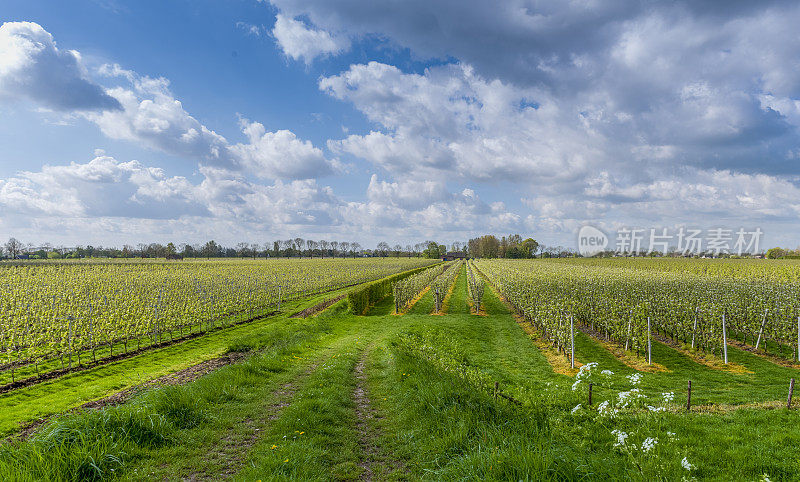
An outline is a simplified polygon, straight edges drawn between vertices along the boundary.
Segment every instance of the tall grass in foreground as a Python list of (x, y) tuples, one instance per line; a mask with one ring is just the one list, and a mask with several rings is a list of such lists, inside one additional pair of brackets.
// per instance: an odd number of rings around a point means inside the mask
[(204, 400), (197, 398), (189, 387), (168, 387), (142, 395), (132, 403), (60, 418), (47, 424), (27, 441), (0, 446), (0, 480), (105, 480), (111, 478), (124, 467), (126, 461), (135, 456), (143, 448), (157, 447), (173, 442), (173, 436), (178, 429), (192, 427), (204, 421), (208, 416)]

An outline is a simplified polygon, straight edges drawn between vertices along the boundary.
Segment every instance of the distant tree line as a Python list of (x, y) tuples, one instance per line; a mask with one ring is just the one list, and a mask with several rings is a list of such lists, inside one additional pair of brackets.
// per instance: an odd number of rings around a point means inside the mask
[[(398, 243), (393, 245), (385, 241), (378, 243), (375, 248), (365, 248), (357, 242), (302, 239), (298, 238), (270, 241), (262, 244), (256, 243), (240, 242), (234, 246), (224, 246), (213, 240), (204, 243), (194, 244), (182, 243), (177, 246), (171, 242), (164, 244), (157, 243), (130, 245), (125, 245), (121, 248), (86, 245), (73, 247), (57, 246), (47, 243), (40, 246), (24, 243), (14, 238), (0, 246), (0, 259), (65, 259), (90, 258), (232, 258), (297, 257), (319, 258), (342, 257), (416, 257), (439, 258), (447, 252), (447, 246), (433, 241), (402, 245)], [(456, 242), (451, 245), (453, 251), (464, 251), (467, 243)]]
[[(381, 241), (373, 248), (364, 247), (358, 242), (318, 240), (300, 238), (284, 239), (258, 243), (240, 242), (233, 246), (225, 246), (213, 240), (196, 244), (181, 243), (177, 245), (171, 242), (164, 244), (157, 243), (130, 245), (125, 245), (121, 248), (83, 245), (73, 247), (57, 246), (47, 243), (40, 245), (26, 244), (13, 237), (0, 246), (0, 259), (57, 259), (90, 258), (265, 258), (303, 257), (312, 258), (351, 257), (413, 257), (440, 258), (450, 251), (462, 253), (467, 256), (477, 258), (573, 257), (578, 255), (574, 249), (557, 246), (545, 246), (530, 237), (524, 238), (518, 233), (506, 236), (485, 235), (471, 239), (467, 242), (454, 242), (449, 246), (432, 240), (411, 244), (391, 244), (387, 241)], [(781, 250), (782, 256), (798, 254), (792, 251)]]

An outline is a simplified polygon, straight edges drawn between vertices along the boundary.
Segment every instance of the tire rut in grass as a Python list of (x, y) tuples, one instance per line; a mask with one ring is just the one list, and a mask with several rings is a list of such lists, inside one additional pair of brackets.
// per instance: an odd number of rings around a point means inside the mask
[(251, 447), (255, 445), (260, 439), (262, 432), (266, 432), (268, 425), (278, 419), (285, 408), (289, 406), (302, 383), (318, 368), (318, 363), (314, 363), (305, 368), (302, 373), (291, 381), (283, 384), (272, 393), (274, 400), (259, 417), (248, 417), (241, 422), (247, 429), (240, 437), (229, 433), (220, 438), (217, 444), (209, 449), (209, 457), (223, 457), (226, 461), (223, 472), (215, 473), (192, 474), (185, 480), (200, 481), (206, 481), (230, 479), (242, 468)]
[(380, 418), (370, 400), (366, 387), (366, 376), (365, 372), (367, 351), (365, 349), (354, 369), (356, 384), (353, 394), (355, 404), (357, 436), (362, 455), (359, 465), (362, 469), (360, 480), (367, 481), (376, 480), (376, 471), (380, 474), (398, 471), (406, 472), (406, 468), (401, 461), (389, 458), (382, 452), (378, 443), (381, 434), (375, 426), (375, 419)]

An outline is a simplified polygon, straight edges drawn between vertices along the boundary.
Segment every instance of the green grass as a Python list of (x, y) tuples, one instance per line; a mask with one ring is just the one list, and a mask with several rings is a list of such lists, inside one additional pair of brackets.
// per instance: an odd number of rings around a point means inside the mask
[[(687, 382), (691, 379), (693, 384), (692, 398), (694, 404), (735, 404), (759, 403), (784, 399), (787, 395), (790, 377), (800, 380), (800, 370), (780, 366), (754, 354), (729, 346), (728, 351), (729, 362), (740, 364), (753, 373), (732, 373), (714, 369), (693, 360), (686, 355), (654, 340), (652, 344), (652, 360), (662, 365), (670, 371), (645, 374), (641, 388), (654, 392), (674, 392), (685, 401)], [(583, 362), (594, 361), (599, 363), (600, 368), (608, 369), (620, 374), (630, 374), (636, 371), (624, 365), (602, 346), (583, 333), (576, 333), (576, 358)]]
[[(677, 393), (667, 412), (653, 412), (641, 407), (609, 417), (599, 416), (596, 405), (632, 387), (623, 376), (635, 373), (587, 335), (576, 336), (576, 358), (615, 372), (607, 381), (597, 379), (592, 407), (588, 408), (585, 383), (572, 390), (574, 378), (554, 373), (549, 363), (491, 290), (486, 289), (483, 304), (487, 317), (468, 314), (465, 272), (458, 276), (446, 316), (430, 315), (434, 303), (429, 292), (404, 316), (393, 315), (391, 298), (378, 303), (364, 316), (351, 316), (341, 301), (313, 319), (292, 319), (282, 316), (256, 323), (219, 340), (205, 339), (220, 350), (250, 351), (251, 356), (241, 363), (225, 367), (184, 386), (152, 390), (119, 407), (67, 415), (47, 425), (30, 440), (0, 447), (0, 479), (17, 480), (131, 479), (358, 480), (370, 471), (376, 480), (665, 480), (759, 480), (764, 473), (774, 480), (797, 480), (800, 476), (797, 448), (800, 443), (800, 415), (797, 410), (744, 408), (717, 413), (687, 413), (681, 409), (686, 380), (693, 380), (695, 403), (733, 405), (784, 400), (789, 376), (798, 378), (798, 371), (778, 366), (755, 355), (729, 347), (729, 358), (755, 373), (733, 374), (706, 367), (665, 345), (653, 343), (653, 359), (672, 371), (643, 374), (639, 388), (652, 399), (669, 390)], [(365, 360), (365, 390), (378, 416), (359, 422), (353, 392), (358, 382), (353, 370), (360, 360)], [(625, 447), (614, 447), (616, 429), (629, 435)], [(494, 384), (521, 404), (494, 397)], [(648, 436), (659, 440), (649, 452), (640, 448)], [(680, 465), (684, 456), (695, 468), (689, 472)]]

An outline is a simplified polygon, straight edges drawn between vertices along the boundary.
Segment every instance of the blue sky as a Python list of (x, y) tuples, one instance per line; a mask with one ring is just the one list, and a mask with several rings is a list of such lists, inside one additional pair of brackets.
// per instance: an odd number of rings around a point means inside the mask
[(264, 242), (291, 237), (358, 241), (368, 246), (383, 240), (405, 244), (431, 238), (450, 243), (488, 232), (528, 234), (546, 243), (574, 246), (578, 228), (589, 223), (611, 233), (625, 227), (762, 228), (767, 245), (798, 245), (800, 126), (800, 6), (793, 2), (671, 2), (665, 5), (651, 2), (419, 1), (320, 0), (123, 2), (114, 1), (30, 2), (7, 0), (0, 9), (0, 232), (33, 243), (118, 245), (140, 242)]

